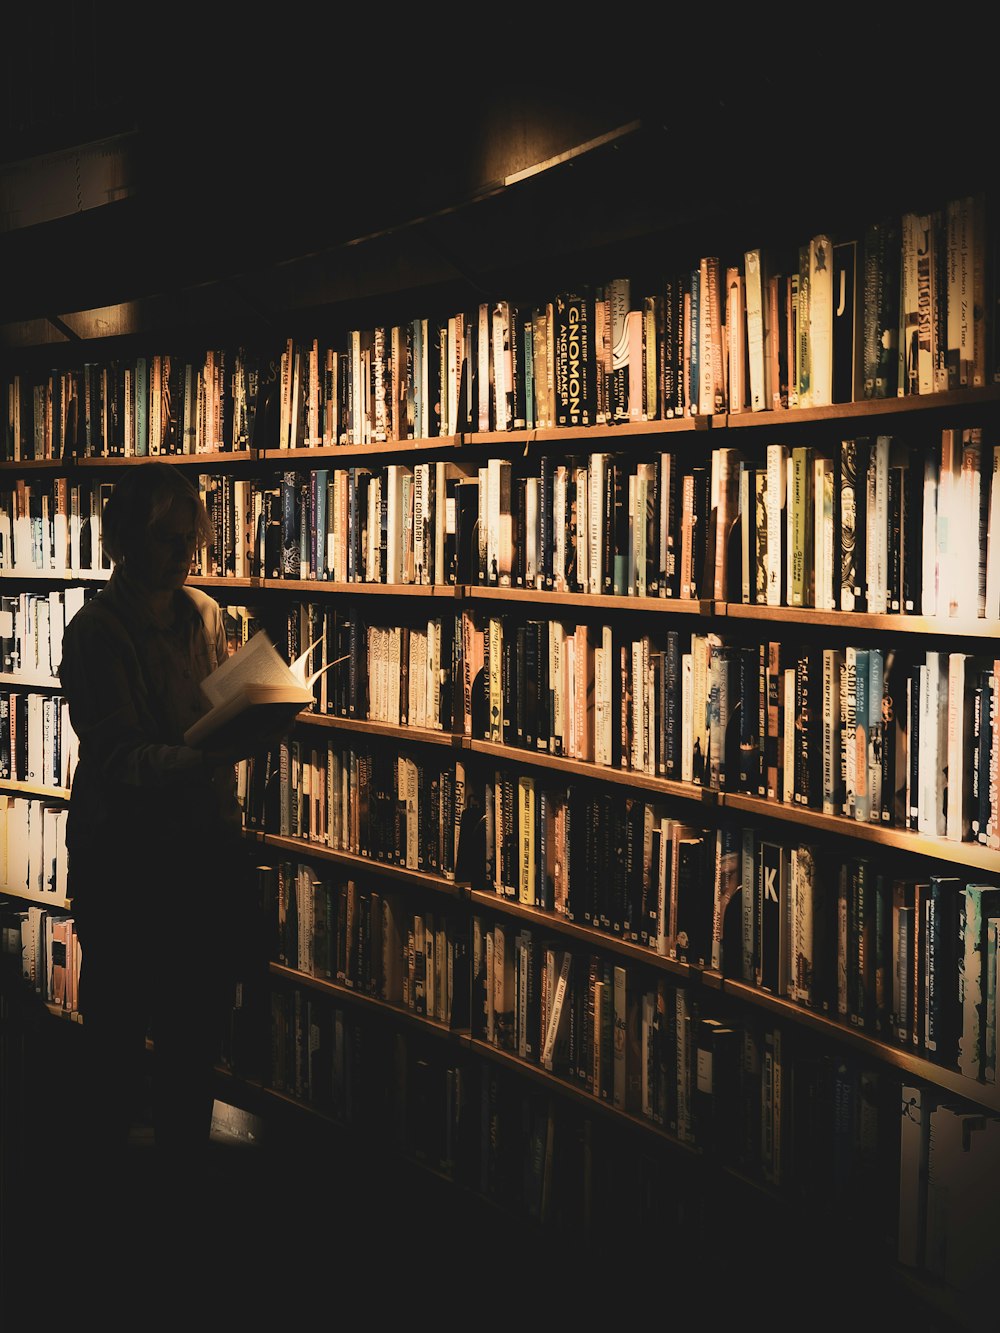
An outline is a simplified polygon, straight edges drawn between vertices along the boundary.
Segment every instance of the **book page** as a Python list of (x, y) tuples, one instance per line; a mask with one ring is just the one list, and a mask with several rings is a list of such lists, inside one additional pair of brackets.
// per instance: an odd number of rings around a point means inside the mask
[(243, 686), (251, 684), (284, 685), (302, 685), (301, 680), (297, 679), (278, 653), (265, 630), (259, 630), (247, 643), (240, 648), (201, 683), (202, 691), (214, 708), (237, 694)]

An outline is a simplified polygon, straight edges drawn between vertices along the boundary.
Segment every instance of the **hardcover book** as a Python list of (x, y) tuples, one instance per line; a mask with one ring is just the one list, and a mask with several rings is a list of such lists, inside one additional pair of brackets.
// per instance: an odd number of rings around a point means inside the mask
[(307, 664), (315, 647), (315, 642), (289, 667), (280, 657), (265, 630), (260, 631), (204, 680), (201, 687), (210, 708), (184, 733), (185, 744), (197, 748), (248, 753), (266, 743), (314, 701), (312, 686), (327, 667), (307, 676)]

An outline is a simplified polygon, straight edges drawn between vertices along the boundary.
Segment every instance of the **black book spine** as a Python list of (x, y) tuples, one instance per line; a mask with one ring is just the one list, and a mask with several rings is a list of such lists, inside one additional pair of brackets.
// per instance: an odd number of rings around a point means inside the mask
[(570, 592), (579, 592), (584, 591), (578, 583), (577, 541), (578, 537), (576, 519), (577, 510), (576, 491), (576, 476), (574, 460), (570, 459), (566, 471), (566, 492), (564, 512), (564, 548), (565, 552), (564, 575), (566, 590)]
[(612, 457), (608, 461), (603, 492), (602, 536), (603, 550), (602, 583), (601, 593), (610, 594), (614, 590), (615, 544), (615, 527), (614, 523), (616, 478), (618, 467), (616, 460)]
[(923, 484), (923, 449), (919, 445), (909, 449), (907, 465), (903, 475), (901, 502), (901, 540), (902, 550), (901, 573), (902, 578), (901, 597), (901, 610), (909, 614), (919, 610), (921, 603), (921, 586), (923, 529), (922, 506)]
[(528, 622), (524, 629), (524, 663), (523, 720), (523, 743), (528, 748), (535, 748), (538, 733), (539, 683), (538, 660), (538, 637), (535, 622)]
[(760, 688), (759, 651), (753, 644), (739, 647), (738, 662), (738, 684), (740, 717), (739, 738), (739, 790), (754, 795), (758, 795), (761, 773), (761, 759), (759, 726), (760, 710), (759, 692)]
[(516, 636), (510, 623), (504, 623), (502, 641), (501, 681), (502, 685), (502, 743), (506, 746), (512, 745), (516, 734), (515, 719), (517, 706), (516, 701), (517, 670), (516, 663)]
[(915, 831), (918, 827), (918, 813), (920, 730), (920, 682), (919, 667), (914, 667), (910, 672), (908, 719), (907, 750), (909, 769), (909, 807), (907, 813), (907, 827)]
[(516, 587), (525, 587), (527, 539), (526, 512), (526, 498), (527, 478), (515, 475), (512, 486), (512, 528), (513, 546), (512, 585)]
[(514, 665), (515, 681), (513, 690), (514, 706), (514, 727), (511, 743), (523, 748), (527, 743), (527, 711), (526, 707), (528, 686), (527, 657), (528, 635), (524, 625), (518, 625), (514, 633), (515, 646), (514, 653)]
[(645, 528), (646, 591), (648, 596), (658, 596), (660, 584), (659, 563), (660, 537), (660, 514), (659, 489), (660, 469), (655, 463), (647, 469), (646, 509), (643, 517)]
[(887, 506), (888, 512), (888, 558), (887, 581), (887, 607), (889, 612), (900, 612), (902, 608), (902, 493), (905, 477), (905, 469), (891, 465), (888, 472)]

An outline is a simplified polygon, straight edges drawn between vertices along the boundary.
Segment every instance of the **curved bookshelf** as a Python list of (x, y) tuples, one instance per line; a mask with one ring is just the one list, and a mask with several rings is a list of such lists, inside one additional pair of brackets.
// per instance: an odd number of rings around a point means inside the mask
[(645, 789), (664, 796), (696, 801), (708, 805), (716, 804), (716, 793), (713, 789), (693, 783), (675, 781), (629, 769), (618, 769), (535, 750), (516, 748), (493, 742), (466, 738), (465, 746), (474, 753), (486, 755), (505, 762), (527, 764), (534, 768), (544, 768), (591, 780)]
[(779, 997), (735, 979), (722, 978), (723, 993), (792, 1023), (796, 1026), (821, 1034), (838, 1043), (845, 1044), (871, 1057), (873, 1061), (898, 1069), (910, 1076), (939, 1086), (964, 1099), (995, 1111), (1000, 1111), (1000, 1087), (969, 1079), (949, 1067), (932, 1062), (891, 1043), (883, 1041), (876, 1035), (841, 1022), (815, 1010), (811, 1010), (783, 997)]
[(769, 819), (775, 819), (802, 827), (899, 850), (932, 859), (1000, 875), (1000, 852), (976, 843), (954, 841), (904, 829), (892, 828), (851, 819), (841, 815), (830, 815), (814, 809), (739, 793), (724, 792), (718, 795), (723, 808), (742, 811)]
[(658, 954), (654, 949), (587, 925), (575, 922), (560, 914), (524, 904), (487, 890), (467, 889), (470, 904), (528, 923), (543, 932), (551, 932), (630, 959), (637, 964), (662, 970), (714, 990), (722, 989), (723, 979), (719, 973)]
[(254, 832), (254, 840), (278, 851), (282, 851), (294, 856), (316, 859), (350, 868), (356, 872), (385, 877), (395, 881), (429, 889), (436, 893), (456, 898), (460, 896), (461, 888), (456, 882), (445, 877), (356, 854), (337, 850), (320, 843), (279, 834)]

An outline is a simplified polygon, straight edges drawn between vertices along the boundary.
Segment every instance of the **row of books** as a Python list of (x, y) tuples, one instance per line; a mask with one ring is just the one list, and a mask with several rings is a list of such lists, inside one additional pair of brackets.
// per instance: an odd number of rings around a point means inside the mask
[(729, 643), (717, 635), (666, 630), (637, 636), (612, 626), (466, 612), (462, 614), (463, 729), (466, 736), (713, 788), (747, 793), (855, 819), (991, 846), (997, 837), (997, 788), (1000, 748), (995, 723), (996, 661), (965, 652), (904, 651), (889, 645), (827, 647), (782, 640)]
[(66, 805), (52, 803), (41, 798), (0, 795), (0, 884), (13, 895), (62, 908), (67, 902), (67, 861), (65, 843)]
[(78, 740), (70, 722), (68, 703), (63, 697), (0, 686), (0, 781), (16, 781), (43, 787), (69, 790), (78, 758)]
[[(214, 537), (197, 546), (191, 572), (208, 577), (319, 579), (323, 581), (430, 584), (456, 582), (456, 534), (453, 501), (458, 480), (440, 463), (282, 472), (265, 480), (203, 471), (194, 479), (209, 516)], [(111, 562), (101, 546), (103, 508), (114, 483), (63, 477), (22, 479), (0, 489), (0, 568), (14, 572), (93, 575), (108, 572)]]
[(157, 353), (12, 376), (6, 382), (4, 458), (131, 457), (255, 448), (297, 449), (517, 429), (584, 427), (685, 416), (801, 407), (981, 385), (988, 379), (987, 268), (992, 261), (984, 197), (952, 197), (931, 211), (873, 218), (860, 237), (837, 238), (822, 232), (787, 250), (753, 246), (732, 262), (711, 254), (678, 266), (656, 284), (624, 277), (579, 285), (528, 304), (489, 299), (472, 309), (349, 332), (336, 342), (292, 338), (265, 353), (211, 349), (194, 355)]
[(484, 799), (485, 861), (476, 886), (648, 947), (665, 956), (701, 966), (711, 966), (713, 884), (715, 875), (716, 833), (670, 817), (661, 801), (608, 791), (585, 781), (564, 783), (504, 768), (486, 774)]
[(725, 596), (727, 531), (736, 513), (733, 502), (726, 508), (725, 496), (737, 494), (728, 477), (736, 450), (715, 449), (704, 463), (686, 463), (673, 451), (592, 452), (558, 456), (547, 454), (520, 462), (495, 456), (477, 469), (476, 504), (478, 524), (468, 581), (484, 585), (600, 594), (691, 598)]
[(264, 1074), (265, 1085), (336, 1117), (344, 1124), (363, 1123), (365, 1114), (371, 1110), (370, 1081), (362, 1076), (362, 1038), (368, 1031), (348, 1009), (332, 1003), (329, 996), (301, 987), (272, 986), (268, 998), (268, 1057)]
[(868, 856), (844, 857), (810, 842), (784, 843), (753, 828), (730, 826), (724, 836), (726, 868), (715, 884), (715, 932), (724, 973), (816, 1010), (984, 1083), (996, 1083), (997, 940), (1000, 935), (1000, 883), (947, 875), (904, 876)]
[[(686, 1140), (695, 1138), (689, 1020), (696, 1012), (696, 1002), (689, 988), (669, 982), (644, 979), (639, 971), (547, 936), (544, 931), (475, 913), (472, 923), (472, 1035), (583, 1087), (596, 1098), (664, 1125)], [(663, 1011), (672, 1009), (671, 1041)]]
[(246, 826), (413, 870), (454, 878), (459, 828), (464, 808), (465, 776), (462, 761), (447, 762), (438, 757), (399, 753), (377, 744), (358, 750), (334, 738), (316, 741), (290, 736), (280, 743), (275, 758), (245, 761), (251, 768), (257, 761), (267, 770), (264, 781), (252, 773), (245, 779), (243, 791), (247, 792), (244, 820)]
[(472, 1035), (549, 1071), (619, 1110), (650, 1120), (675, 1137), (776, 1186), (794, 1177), (805, 1195), (821, 1187), (828, 1197), (848, 1201), (859, 1176), (892, 1132), (890, 1115), (879, 1129), (866, 1122), (859, 1103), (865, 1101), (871, 1118), (887, 1110), (877, 1071), (842, 1057), (800, 1055), (781, 1028), (743, 1018), (732, 1022), (709, 1011), (703, 998), (689, 987), (631, 964), (610, 961), (531, 927), (473, 917)]
[(30, 681), (53, 680), (57, 678), (62, 655), (62, 638), (65, 627), (92, 593), (90, 589), (69, 586), (45, 591), (27, 591), (0, 594), (0, 668), (5, 676), (23, 677)]
[(440, 907), (417, 910), (399, 892), (367, 884), (352, 875), (331, 880), (317, 877), (315, 866), (282, 860), (267, 870), (273, 884), (275, 960), (313, 977), (332, 981), (454, 1028), (468, 1026), (468, 927)]
[[(704, 689), (695, 686), (693, 708), (700, 719), (703, 700), (707, 708), (708, 784), (858, 820), (991, 847), (998, 847), (998, 774), (1000, 770), (1000, 735), (996, 723), (998, 662), (983, 654), (911, 649), (873, 643), (826, 648), (788, 641), (724, 644), (711, 635)], [(699, 650), (698, 635), (692, 635), (692, 657)]]
[[(412, 623), (372, 623), (373, 618), (355, 604), (346, 608), (309, 603), (304, 615), (322, 637), (322, 664), (330, 667), (316, 683), (317, 711), (335, 716), (443, 731), (454, 730), (455, 681), (461, 679), (461, 640), (456, 631), (456, 614), (436, 615), (428, 618), (406, 617)], [(287, 615), (304, 617), (298, 606), (291, 606)]]
[(79, 983), (82, 960), (82, 949), (73, 916), (66, 911), (2, 896), (0, 900), (0, 950), (5, 966), (44, 1002), (69, 1015), (79, 1015)]
[(923, 615), (929, 617), (996, 620), (1000, 614), (1000, 454), (977, 427), (945, 428), (933, 439), (905, 440), (890, 435), (844, 439), (831, 455), (811, 445), (768, 444), (762, 461), (737, 460), (738, 498), (727, 502), (740, 521), (739, 600), (748, 604)]
[(463, 612), (463, 681), (473, 678), (463, 694), (463, 731), (470, 737), (714, 788), (742, 792), (851, 818), (991, 846), (996, 838), (1000, 742), (995, 724), (996, 663), (985, 656), (963, 652), (903, 651), (888, 645), (829, 647), (779, 640), (727, 643), (718, 635), (665, 630), (636, 636), (611, 626)]
[(475, 1189), (481, 1181), (480, 1157), (487, 1149), (481, 1133), (479, 1078), (476, 1065), (439, 1044), (421, 1041), (411, 1029), (405, 1034), (367, 1020), (356, 1007), (311, 988), (284, 984), (273, 986), (268, 997), (269, 1052), (264, 1084), (366, 1134), (445, 1176)]
[[(726, 599), (752, 604), (994, 620), (1000, 617), (1000, 454), (977, 427), (945, 428), (936, 437), (913, 440), (884, 435), (845, 438), (830, 453), (811, 445), (769, 444), (755, 460), (728, 446), (714, 449), (704, 463), (686, 463), (674, 452), (661, 450), (646, 456), (599, 451), (533, 460), (490, 459), (465, 477), (442, 462), (285, 471), (274, 481), (200, 473), (199, 484), (216, 536), (196, 553), (193, 571), (203, 575), (422, 585), (461, 583), (597, 594)], [(100, 547), (100, 513), (109, 485), (56, 479), (21, 480), (0, 494), (0, 568), (30, 572), (100, 573), (109, 567)]]
[(163, 352), (85, 361), (35, 374), (17, 371), (4, 381), (4, 459), (13, 461), (91, 457), (153, 457), (164, 455), (243, 451), (264, 446), (270, 402), (277, 406), (278, 357), (240, 349), (210, 348), (196, 355)]
[(708, 734), (710, 646), (718, 637), (663, 629), (657, 634), (638, 634), (627, 626), (524, 617), (515, 612), (496, 616), (475, 610), (462, 612), (463, 680), (471, 683), (463, 697), (463, 731), (469, 737), (560, 755), (605, 766), (709, 785), (711, 753)]
[[(614, 1239), (623, 1207), (654, 1249), (684, 1224), (656, 1207), (664, 1189), (681, 1218), (687, 1215), (673, 1173), (660, 1179), (664, 1164), (653, 1139), (622, 1136), (614, 1119), (590, 1117), (586, 1101), (562, 1098), (523, 1080), (493, 1061), (375, 1028), (359, 1010), (306, 987), (282, 985), (271, 990), (269, 1085), (349, 1122), (386, 1132), (398, 1147), (506, 1208), (567, 1236)], [(694, 993), (663, 978), (645, 978), (631, 968), (616, 967), (610, 982), (613, 1005), (617, 993), (624, 1029), (610, 1050), (611, 1069), (625, 1067), (623, 1108), (755, 1179), (780, 1186), (794, 1179), (801, 1198), (827, 1205), (874, 1236), (892, 1231), (910, 1195), (900, 1188), (899, 1079), (856, 1059), (800, 1050), (782, 1027), (747, 1021), (736, 1027), (701, 1012)], [(604, 978), (582, 949), (573, 956), (568, 975), (580, 978), (576, 1047), (566, 1032), (557, 1077), (584, 1089), (600, 1068), (600, 1055), (569, 1056), (582, 1042), (587, 989), (603, 995)], [(483, 984), (473, 1011), (474, 1039), (485, 1042), (486, 997)], [(535, 937), (521, 953), (527, 978), (547, 951)], [(573, 1014), (573, 987), (567, 984), (563, 1013)], [(607, 1104), (615, 1104), (614, 1072)], [(491, 928), (482, 926), (483, 951)]]

